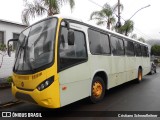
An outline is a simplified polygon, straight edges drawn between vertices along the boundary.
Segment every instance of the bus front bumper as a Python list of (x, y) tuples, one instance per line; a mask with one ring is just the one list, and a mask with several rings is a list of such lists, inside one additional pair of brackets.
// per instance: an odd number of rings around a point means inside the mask
[(40, 91), (37, 89), (35, 89), (31, 91), (27, 90), (23, 90), (18, 88), (12, 84), (12, 93), (16, 98), (20, 100), (29, 102), (40, 105), (41, 106), (49, 108), (59, 108), (60, 106), (60, 98), (59, 89), (59, 85), (58, 81), (54, 81), (54, 83), (47, 88), (41, 91)]

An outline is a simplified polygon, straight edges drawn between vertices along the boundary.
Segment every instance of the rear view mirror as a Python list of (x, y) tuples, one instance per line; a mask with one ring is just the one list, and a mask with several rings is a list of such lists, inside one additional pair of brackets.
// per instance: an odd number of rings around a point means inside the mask
[(8, 39), (7, 48), (8, 56), (11, 57), (11, 49), (12, 49), (10, 45), (9, 44), (11, 41), (16, 42), (14, 41), (18, 41), (18, 39), (10, 39), (9, 41)]
[(73, 30), (69, 30), (68, 33), (68, 45), (74, 45), (75, 39), (75, 35)]

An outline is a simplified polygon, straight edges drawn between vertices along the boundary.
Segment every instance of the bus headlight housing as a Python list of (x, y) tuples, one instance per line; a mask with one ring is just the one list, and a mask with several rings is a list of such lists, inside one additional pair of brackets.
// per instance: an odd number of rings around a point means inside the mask
[(40, 91), (44, 90), (45, 89), (50, 86), (53, 82), (54, 81), (54, 77), (53, 76), (49, 78), (38, 85), (37, 89)]

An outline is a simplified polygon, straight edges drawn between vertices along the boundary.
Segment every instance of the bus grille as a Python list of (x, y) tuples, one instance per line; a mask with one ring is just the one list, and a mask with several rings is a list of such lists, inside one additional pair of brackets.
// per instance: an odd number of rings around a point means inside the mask
[(15, 96), (16, 98), (22, 100), (22, 101), (26, 101), (37, 104), (37, 103), (30, 95), (21, 93), (19, 92), (17, 92)]

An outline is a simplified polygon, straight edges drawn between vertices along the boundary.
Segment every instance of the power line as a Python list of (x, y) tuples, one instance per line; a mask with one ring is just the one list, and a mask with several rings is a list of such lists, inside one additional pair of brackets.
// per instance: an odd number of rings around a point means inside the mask
[[(140, 34), (147, 37), (149, 39), (153, 39), (153, 38), (143, 33), (134, 26), (134, 28), (135, 28), (137, 32), (138, 30)], [(90, 2), (102, 8), (105, 8), (92, 0), (87, 0)], [(125, 22), (127, 21), (121, 16), (120, 18)], [(118, 16), (113, 10), (113, 14), (116, 15), (117, 18)]]

